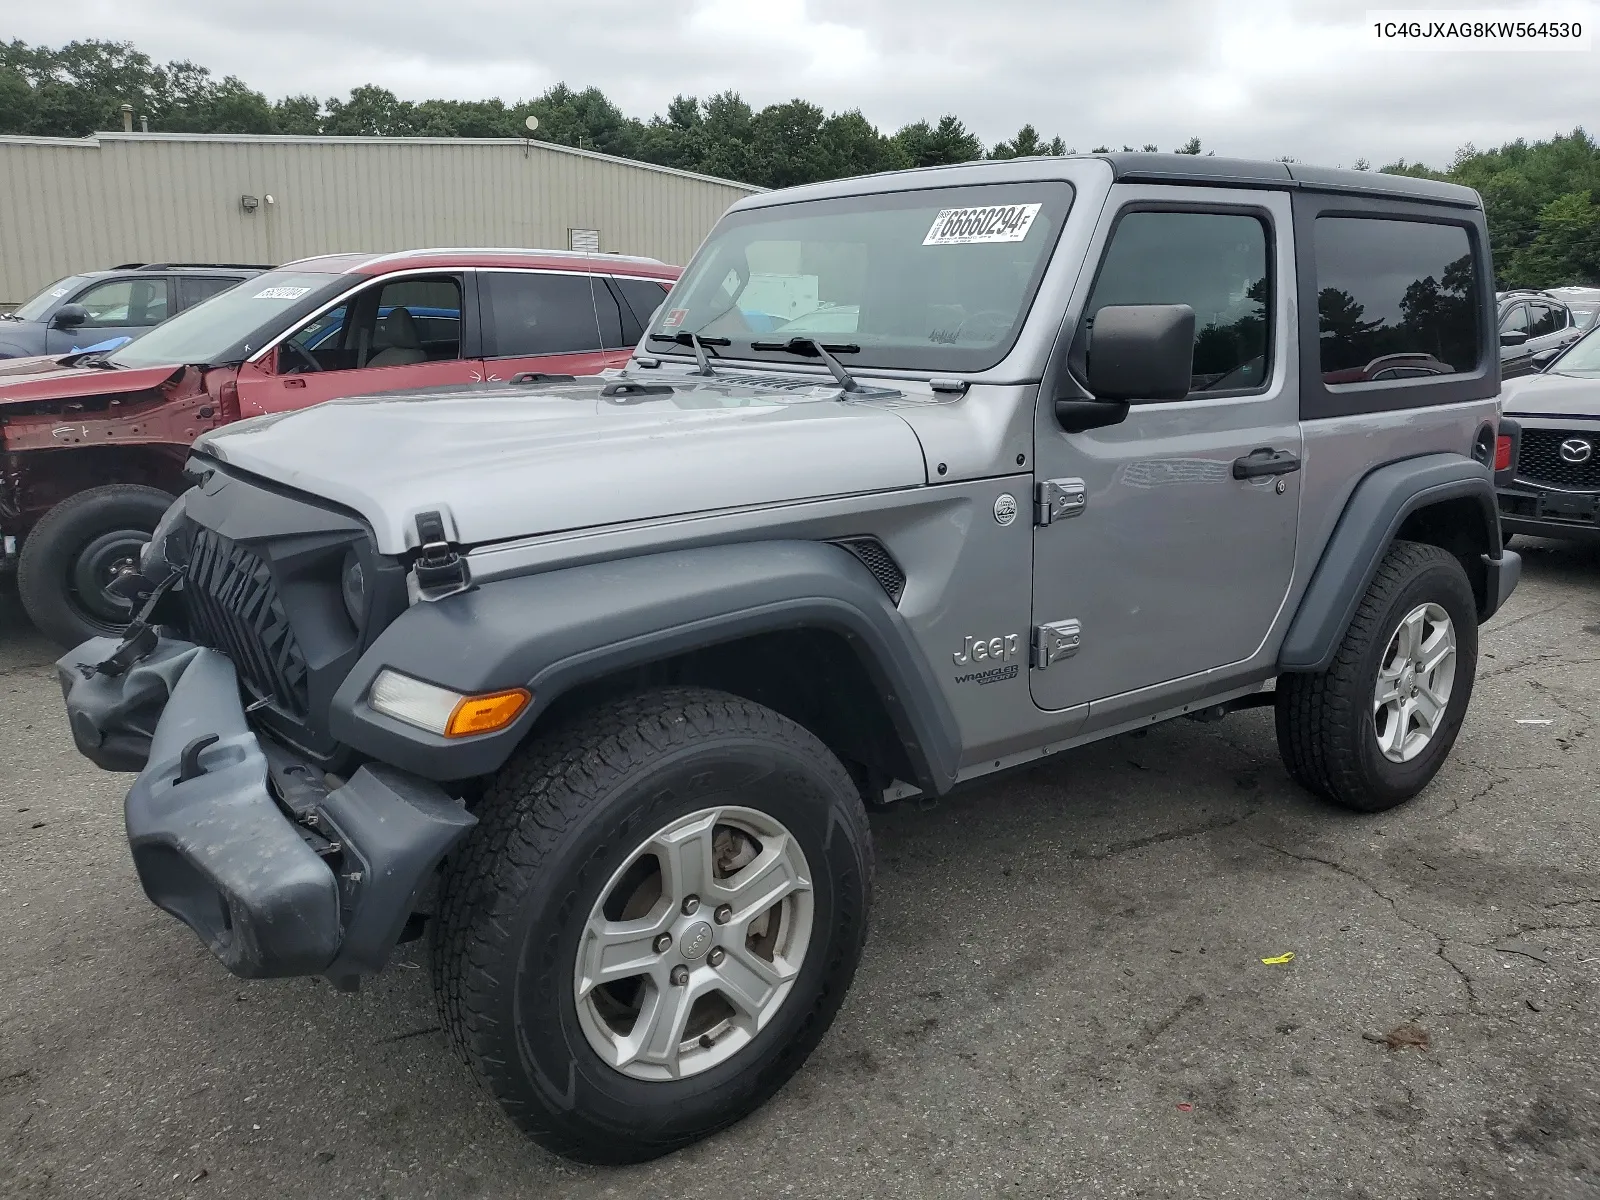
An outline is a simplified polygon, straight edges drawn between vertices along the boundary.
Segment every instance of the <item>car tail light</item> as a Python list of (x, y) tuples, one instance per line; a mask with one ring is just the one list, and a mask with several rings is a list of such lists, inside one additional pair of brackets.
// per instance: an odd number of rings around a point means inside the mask
[(1498, 472), (1509, 469), (1512, 464), (1512, 438), (1508, 435), (1502, 434), (1497, 437), (1495, 445), (1494, 470)]

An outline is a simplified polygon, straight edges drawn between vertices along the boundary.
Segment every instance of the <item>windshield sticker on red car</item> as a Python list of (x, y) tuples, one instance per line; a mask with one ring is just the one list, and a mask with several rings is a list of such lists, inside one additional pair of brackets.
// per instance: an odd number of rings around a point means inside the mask
[(923, 246), (1019, 242), (1025, 238), (1042, 205), (1038, 203), (945, 209), (937, 214), (923, 242)]
[(681, 326), (687, 315), (687, 308), (670, 309), (663, 322), (663, 328), (675, 328)]
[(282, 300), (295, 300), (307, 294), (312, 288), (301, 286), (276, 286), (263, 289), (255, 294), (254, 298)]

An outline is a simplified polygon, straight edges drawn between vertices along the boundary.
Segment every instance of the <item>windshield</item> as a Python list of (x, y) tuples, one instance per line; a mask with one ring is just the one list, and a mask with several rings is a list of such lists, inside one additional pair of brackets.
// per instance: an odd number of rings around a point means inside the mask
[(246, 356), (281, 328), (281, 318), (302, 312), (323, 294), (350, 284), (348, 277), (318, 272), (275, 271), (263, 274), (216, 295), (170, 319), (110, 356), (109, 361), (117, 366), (137, 367), (169, 364), (215, 364)]
[(1073, 190), (1062, 181), (872, 194), (752, 209), (724, 217), (652, 323), (649, 344), (653, 353), (690, 354), (671, 342), (686, 332), (727, 341), (723, 356), (767, 358), (771, 341), (815, 335), (850, 365), (915, 370), (979, 371), (997, 364), (1013, 345), (1070, 207)]
[(16, 308), (11, 315), (20, 320), (36, 321), (42, 319), (62, 298), (75, 290), (87, 280), (85, 276), (69, 276), (50, 285)]
[(1566, 375), (1584, 378), (1600, 378), (1600, 328), (1594, 328), (1576, 342), (1549, 367), (1549, 373)]

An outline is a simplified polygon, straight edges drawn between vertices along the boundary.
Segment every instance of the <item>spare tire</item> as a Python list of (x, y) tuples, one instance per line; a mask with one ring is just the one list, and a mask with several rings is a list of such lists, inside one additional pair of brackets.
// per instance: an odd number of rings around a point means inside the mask
[(75, 646), (90, 638), (120, 633), (132, 616), (131, 603), (106, 590), (118, 573), (130, 566), (136, 567), (141, 550), (174, 497), (158, 488), (134, 484), (112, 484), (80, 492), (55, 506), (33, 527), (22, 547), (18, 567), (18, 588), (25, 611), (39, 630), (63, 646)]

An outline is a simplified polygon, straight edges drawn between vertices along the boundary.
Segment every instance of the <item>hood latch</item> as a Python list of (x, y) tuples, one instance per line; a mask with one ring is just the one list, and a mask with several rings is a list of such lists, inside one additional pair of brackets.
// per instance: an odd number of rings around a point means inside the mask
[(421, 545), (413, 565), (413, 574), (419, 599), (431, 602), (473, 589), (470, 568), (456, 546), (448, 540), (441, 514), (437, 510), (417, 514), (415, 525)]

